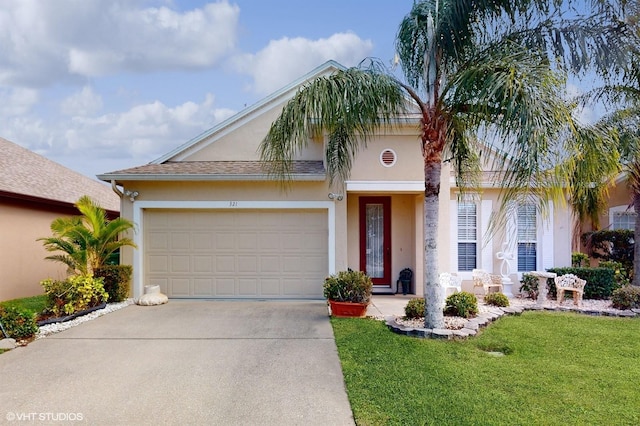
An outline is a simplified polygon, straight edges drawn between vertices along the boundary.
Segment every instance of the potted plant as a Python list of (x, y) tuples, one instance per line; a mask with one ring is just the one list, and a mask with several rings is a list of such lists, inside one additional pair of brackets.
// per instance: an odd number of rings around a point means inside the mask
[(328, 301), (331, 308), (331, 315), (337, 317), (364, 317), (371, 298), (373, 284), (371, 278), (361, 271), (354, 271), (350, 269), (346, 271), (341, 271), (326, 278), (324, 282), (323, 291), (324, 296)]

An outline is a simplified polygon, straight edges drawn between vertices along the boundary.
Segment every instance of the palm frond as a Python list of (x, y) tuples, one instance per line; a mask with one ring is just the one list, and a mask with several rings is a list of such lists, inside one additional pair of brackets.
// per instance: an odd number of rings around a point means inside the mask
[(326, 132), (329, 140), (326, 146), (326, 158), (328, 171), (331, 181), (346, 179), (352, 160), (360, 147), (365, 147), (369, 139), (381, 130), (391, 127), (396, 117), (405, 110), (407, 102), (401, 85), (391, 76), (373, 69), (350, 68), (313, 80), (300, 89), (292, 99), (285, 105), (281, 114), (273, 123), (267, 135), (262, 141), (259, 149), (261, 158), (267, 168), (268, 173), (285, 182), (290, 178), (293, 161), (298, 153), (307, 146), (313, 137)]

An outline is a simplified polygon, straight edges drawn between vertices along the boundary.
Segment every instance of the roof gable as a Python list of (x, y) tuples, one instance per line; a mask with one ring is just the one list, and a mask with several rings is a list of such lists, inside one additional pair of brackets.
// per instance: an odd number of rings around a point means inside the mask
[(120, 201), (118, 196), (107, 186), (61, 165), (18, 145), (0, 137), (0, 190), (6, 196), (25, 199), (39, 199), (73, 205), (82, 195), (87, 195), (94, 199), (105, 210), (117, 212), (120, 208)]

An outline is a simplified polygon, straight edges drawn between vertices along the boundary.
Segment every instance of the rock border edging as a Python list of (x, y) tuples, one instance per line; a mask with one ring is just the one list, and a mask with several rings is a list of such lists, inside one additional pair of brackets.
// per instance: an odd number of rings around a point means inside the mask
[(388, 328), (395, 333), (405, 335), (410, 337), (440, 339), (447, 340), (465, 339), (475, 336), (484, 328), (496, 320), (506, 315), (519, 315), (526, 310), (535, 311), (574, 312), (594, 316), (606, 316), (632, 318), (636, 317), (640, 317), (640, 309), (633, 309), (616, 312), (575, 308), (559, 307), (548, 307), (531, 306), (527, 307), (494, 307), (474, 318), (467, 320), (462, 329), (457, 330), (441, 329), (431, 329), (410, 327), (397, 323), (395, 316), (389, 316), (385, 317), (385, 322)]

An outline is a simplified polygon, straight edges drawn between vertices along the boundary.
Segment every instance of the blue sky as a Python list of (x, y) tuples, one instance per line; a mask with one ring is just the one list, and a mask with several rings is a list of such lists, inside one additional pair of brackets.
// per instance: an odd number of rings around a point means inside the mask
[(220, 1), (186, 0), (2, 0), (0, 11), (0, 137), (10, 140), (90, 177), (103, 173), (148, 163), (330, 59), (351, 67), (370, 55), (390, 62), (394, 55), (394, 40), (398, 24), (411, 7), (413, 0), (329, 0), (313, 2), (286, 0), (228, 0)]

